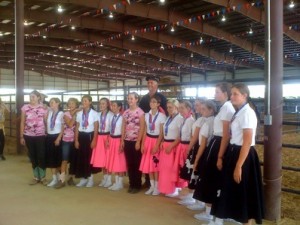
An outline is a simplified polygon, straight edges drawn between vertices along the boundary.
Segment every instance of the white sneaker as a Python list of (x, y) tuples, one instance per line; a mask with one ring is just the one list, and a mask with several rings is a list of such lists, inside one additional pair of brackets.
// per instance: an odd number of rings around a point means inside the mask
[(154, 189), (153, 194), (152, 192), (152, 196), (156, 196), (161, 194), (160, 193), (158, 189)]
[(58, 180), (56, 179), (52, 179), (52, 180), (48, 185), (47, 183), (47, 187), (54, 187), (58, 182)]
[(195, 214), (194, 217), (195, 218), (202, 221), (202, 220), (209, 221), (213, 219), (213, 216), (211, 215), (209, 215), (205, 212), (201, 212), (203, 213)]
[(176, 188), (174, 192), (170, 194), (167, 194), (164, 196), (168, 197), (173, 198), (178, 196), (179, 194), (177, 189)]
[(205, 204), (203, 203), (196, 202), (195, 204), (189, 205), (187, 207), (188, 209), (193, 210), (201, 210), (205, 209)]
[(114, 189), (117, 185), (117, 183), (115, 183), (111, 186), (107, 188), (110, 190)]
[(106, 181), (103, 187), (107, 188), (111, 186), (112, 186), (112, 184), (111, 180), (106, 180)]
[(106, 181), (106, 179), (102, 179), (102, 180), (98, 186), (101, 187), (103, 187), (105, 185)]
[(234, 220), (235, 219), (226, 218), (228, 219), (222, 219), (226, 222), (230, 222), (236, 224), (241, 225), (243, 224), (239, 222)]
[(223, 223), (218, 223), (214, 221), (210, 221), (209, 223), (204, 223), (201, 225), (223, 225)]
[(113, 191), (118, 191), (122, 189), (124, 187), (122, 185), (118, 184), (115, 185), (115, 186), (110, 189)]
[(94, 182), (93, 179), (88, 179), (87, 184), (86, 182), (86, 187), (93, 187), (94, 186)]
[(87, 185), (88, 180), (84, 178), (82, 178), (78, 184), (75, 186), (79, 187), (83, 187)]
[(153, 193), (154, 189), (154, 187), (152, 186), (144, 193), (147, 195), (151, 195)]
[(192, 205), (195, 204), (196, 200), (192, 198), (187, 198), (185, 199), (184, 199), (180, 201), (178, 201), (178, 204), (188, 206), (188, 205)]
[(182, 200), (189, 199), (193, 197), (193, 194), (192, 193), (188, 193), (188, 194), (180, 196), (179, 199)]

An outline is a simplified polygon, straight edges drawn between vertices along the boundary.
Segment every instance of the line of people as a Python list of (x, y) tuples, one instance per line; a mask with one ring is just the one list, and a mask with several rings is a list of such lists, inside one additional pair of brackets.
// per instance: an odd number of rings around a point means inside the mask
[[(204, 212), (195, 215), (196, 219), (207, 221), (211, 224), (222, 225), (224, 219), (231, 219), (246, 224), (255, 219), (257, 224), (262, 222), (264, 209), (262, 195), (262, 181), (258, 158), (254, 147), (257, 122), (256, 114), (248, 104), (249, 90), (246, 85), (239, 83), (232, 86), (226, 83), (216, 85), (215, 100), (196, 99), (194, 107), (188, 100), (179, 101), (173, 98), (167, 101), (167, 117), (161, 109), (162, 100), (160, 95), (155, 94), (150, 97), (150, 111), (145, 113), (138, 105), (139, 97), (136, 93), (129, 93), (127, 99), (128, 109), (122, 112), (122, 104), (116, 100), (111, 102), (106, 98), (101, 98), (99, 102), (100, 113), (93, 109), (91, 97), (87, 95), (82, 97), (80, 109), (78, 100), (71, 98), (68, 102), (68, 110), (64, 113), (60, 108), (60, 101), (56, 98), (50, 99), (50, 109), (45, 108), (39, 101), (40, 95), (36, 90), (30, 94), (30, 103), (22, 107), (21, 126), (21, 143), (27, 146), (33, 170), (34, 179), (30, 184), (41, 183), (50, 187), (61, 188), (67, 184), (75, 185), (74, 178), (81, 178), (76, 187), (94, 187), (94, 174), (103, 171), (103, 178), (99, 186), (116, 191), (124, 188), (123, 178), (127, 172), (129, 179), (129, 187), (127, 192), (133, 194), (138, 193), (142, 187), (142, 174), (148, 174), (150, 178), (150, 187), (144, 194), (149, 195), (156, 195), (163, 194), (168, 197), (177, 197), (183, 188), (188, 188), (188, 194), (180, 198), (179, 204), (185, 205), (191, 210), (205, 209)], [(46, 168), (50, 168), (52, 173), (52, 180), (48, 183), (45, 178)], [(219, 103), (220, 108), (218, 111), (215, 102)], [(70, 163), (68, 177), (67, 172), (68, 162)], [(194, 116), (193, 107), (197, 116)]]

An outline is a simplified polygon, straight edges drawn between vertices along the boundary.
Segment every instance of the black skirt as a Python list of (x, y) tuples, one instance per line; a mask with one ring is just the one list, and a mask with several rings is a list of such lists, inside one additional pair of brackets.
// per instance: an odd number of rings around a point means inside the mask
[(55, 146), (55, 141), (59, 135), (60, 134), (48, 134), (46, 137), (46, 167), (49, 168), (57, 168), (61, 166), (62, 158), (62, 154), (61, 143), (57, 146)]
[(248, 155), (242, 167), (242, 181), (238, 184), (234, 181), (233, 176), (234, 171), (240, 152), (241, 146), (229, 145), (224, 160), (222, 174), (222, 181), (221, 190), (216, 199), (216, 201), (212, 206), (211, 214), (219, 218), (230, 218), (242, 223), (247, 223), (249, 219), (255, 219), (257, 224), (261, 224), (264, 216), (264, 205), (263, 198), (262, 179), (259, 161), (256, 150), (252, 147), (251, 147)]
[(214, 202), (217, 195), (217, 191), (220, 189), (221, 181), (221, 172), (216, 166), (222, 137), (214, 136), (211, 140), (209, 144), (206, 148), (202, 156), (200, 172), (201, 175), (198, 180), (196, 186), (193, 198), (208, 203), (212, 204)]

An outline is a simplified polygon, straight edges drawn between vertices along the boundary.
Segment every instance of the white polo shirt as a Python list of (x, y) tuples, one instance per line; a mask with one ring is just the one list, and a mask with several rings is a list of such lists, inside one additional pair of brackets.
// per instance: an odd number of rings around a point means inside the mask
[(231, 102), (230, 101), (226, 101), (220, 109), (219, 113), (216, 116), (214, 122), (214, 133), (212, 133), (216, 136), (223, 136), (223, 121), (227, 121), (230, 122), (235, 112), (235, 110)]

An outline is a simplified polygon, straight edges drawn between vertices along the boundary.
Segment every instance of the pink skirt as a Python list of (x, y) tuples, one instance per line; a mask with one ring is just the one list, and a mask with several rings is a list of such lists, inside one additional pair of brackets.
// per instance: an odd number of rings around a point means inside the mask
[(174, 192), (175, 190), (175, 183), (172, 178), (172, 175), (174, 171), (173, 168), (175, 156), (175, 147), (168, 155), (165, 151), (165, 149), (173, 142), (163, 142), (163, 147), (160, 151), (160, 155), (159, 172), (158, 188), (161, 193), (166, 194), (170, 194)]
[(172, 180), (175, 182), (176, 187), (183, 188), (188, 186), (188, 182), (185, 180), (180, 178), (180, 169), (184, 166), (187, 156), (187, 151), (189, 144), (187, 144), (179, 143), (179, 144), (176, 148), (175, 158), (173, 166)]
[(124, 152), (120, 152), (119, 149), (121, 141), (121, 138), (115, 138), (109, 137), (109, 144), (110, 142), (109, 149), (109, 154), (106, 167), (108, 171), (108, 172), (115, 173), (126, 172), (127, 170), (126, 161)]
[(108, 155), (108, 149), (105, 148), (105, 142), (109, 136), (110, 135), (104, 134), (106, 135), (98, 135), (97, 140), (97, 144), (95, 148), (93, 150), (90, 163), (91, 163), (92, 166), (98, 168), (105, 168), (106, 166), (107, 159)]
[(142, 173), (148, 174), (149, 173), (158, 172), (159, 168), (159, 164), (157, 160), (159, 160), (159, 150), (157, 153), (153, 154), (151, 152), (157, 142), (157, 138), (146, 136), (144, 146), (144, 152), (143, 152), (141, 161), (139, 169)]

